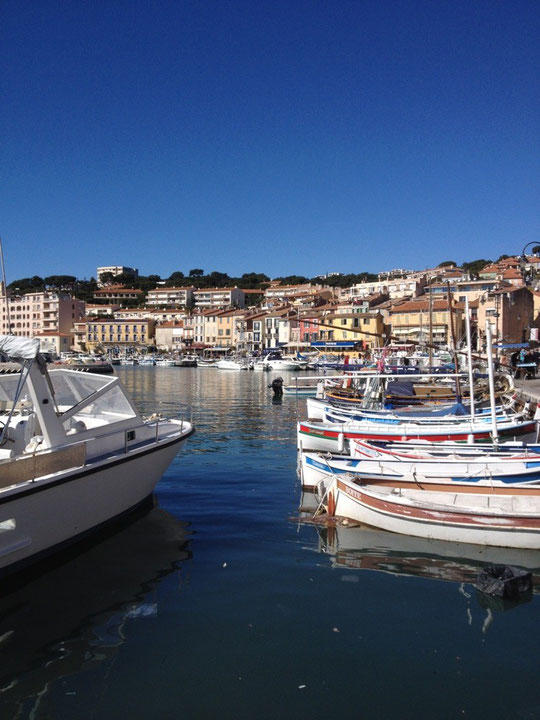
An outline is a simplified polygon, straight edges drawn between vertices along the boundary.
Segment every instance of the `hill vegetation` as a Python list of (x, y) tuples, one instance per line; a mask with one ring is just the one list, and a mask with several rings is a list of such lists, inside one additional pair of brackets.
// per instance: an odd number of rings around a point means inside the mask
[[(155, 274), (134, 278), (130, 275), (102, 276), (103, 282), (142, 290), (146, 292), (160, 285), (164, 287), (194, 287), (199, 289), (233, 287), (264, 291), (270, 284), (271, 278), (264, 273), (250, 272), (237, 277), (216, 271), (206, 273), (202, 268), (193, 268), (186, 274), (177, 269), (164, 279)], [(69, 292), (80, 299), (92, 302), (94, 293), (99, 287), (94, 277), (82, 280), (70, 275), (53, 275), (46, 277), (34, 276), (13, 281), (7, 287), (14, 294), (24, 294), (46, 290)], [(310, 278), (298, 275), (292, 275), (275, 278), (281, 285), (310, 284), (316, 285), (323, 284), (333, 287), (345, 288), (358, 283), (377, 280), (377, 274), (363, 272), (334, 275), (325, 278), (321, 276)], [(493, 261), (485, 259), (480, 259), (462, 263), (461, 267), (474, 278), (484, 267)], [(454, 261), (448, 260), (440, 263), (437, 267), (458, 266)], [(509, 257), (503, 254), (499, 259)]]

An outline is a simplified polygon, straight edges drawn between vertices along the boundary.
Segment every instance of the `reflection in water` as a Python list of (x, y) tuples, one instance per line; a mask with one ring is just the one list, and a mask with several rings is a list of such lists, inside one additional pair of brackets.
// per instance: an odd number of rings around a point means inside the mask
[(57, 559), (3, 586), (0, 602), (0, 716), (7, 718), (30, 716), (40, 707), (62, 678), (89, 670), (114, 656), (119, 646), (127, 641), (126, 626), (158, 613), (158, 606), (153, 592), (162, 579), (173, 573), (180, 575), (179, 563), (188, 558), (186, 526), (162, 509), (148, 508), (117, 527), (94, 537), (88, 544), (59, 555)]
[[(533, 592), (540, 593), (540, 551), (490, 547), (425, 539), (388, 532), (365, 526), (348, 527), (343, 525), (320, 523), (313, 521), (309, 493), (303, 493), (300, 511), (309, 513), (307, 522), (314, 523), (318, 536), (318, 551), (331, 556), (331, 563), (334, 568), (383, 572), (398, 576), (414, 577), (451, 582), (458, 584), (458, 592), (468, 601), (474, 594), (480, 607), (488, 611), (483, 628), (484, 633), (493, 620), (492, 611), (508, 610), (532, 599), (531, 594), (525, 594), (516, 602), (493, 598), (472, 588), (466, 589), (465, 584), (475, 585), (479, 573), (483, 567), (494, 565), (508, 565), (528, 570), (533, 574)], [(470, 609), (466, 618), (471, 623)]]
[(305, 414), (305, 400), (290, 397), (275, 406), (276, 413), (268, 411), (273, 405), (273, 393), (267, 387), (273, 376), (261, 378), (261, 374), (253, 372), (228, 372), (215, 369), (132, 367), (117, 367), (117, 373), (135, 400), (140, 411), (144, 414), (155, 411), (170, 412), (178, 411), (178, 401), (193, 407), (193, 416), (196, 432), (189, 444), (189, 452), (227, 452), (226, 443), (242, 441), (255, 444), (269, 441), (290, 443), (291, 428), (294, 429), (297, 416)]

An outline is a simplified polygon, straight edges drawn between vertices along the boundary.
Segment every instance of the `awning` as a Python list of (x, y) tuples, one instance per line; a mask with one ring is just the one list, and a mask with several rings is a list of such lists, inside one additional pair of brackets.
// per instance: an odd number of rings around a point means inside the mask
[(310, 347), (321, 348), (353, 348), (360, 342), (358, 341), (314, 341), (310, 343)]

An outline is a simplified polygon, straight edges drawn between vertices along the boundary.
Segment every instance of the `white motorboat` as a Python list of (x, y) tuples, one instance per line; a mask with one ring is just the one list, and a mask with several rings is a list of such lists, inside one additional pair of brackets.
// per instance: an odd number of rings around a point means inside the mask
[(225, 358), (218, 361), (215, 365), (218, 369), (222, 370), (235, 371), (247, 370), (253, 368), (252, 364), (247, 361), (243, 359), (229, 359)]
[(176, 361), (172, 358), (160, 358), (156, 360), (155, 365), (159, 367), (174, 367), (176, 363)]
[(276, 351), (274, 351), (267, 354), (262, 360), (256, 364), (259, 365), (259, 369), (278, 371), (292, 371), (306, 369), (308, 364), (307, 361), (289, 357), (283, 357), (281, 353)]
[(191, 355), (185, 354), (187, 355), (180, 355), (174, 362), (175, 367), (197, 367), (198, 363), (198, 359), (196, 355)]
[(0, 354), (20, 364), (20, 371), (0, 375), (0, 420), (3, 428), (0, 437), (0, 575), (37, 559), (58, 547), (69, 543), (134, 508), (149, 496), (183, 442), (194, 430), (189, 418), (166, 419), (157, 415), (143, 419), (127, 394), (118, 377), (78, 372), (65, 368), (48, 370), (39, 350), (39, 340), (0, 335)]

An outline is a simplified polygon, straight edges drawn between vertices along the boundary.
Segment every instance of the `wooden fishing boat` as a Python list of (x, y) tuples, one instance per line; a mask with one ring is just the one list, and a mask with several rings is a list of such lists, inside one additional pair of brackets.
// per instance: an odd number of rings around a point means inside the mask
[[(360, 423), (326, 423), (318, 421), (300, 421), (297, 425), (297, 448), (304, 450), (319, 450), (340, 453), (349, 453), (349, 444), (351, 440), (397, 441), (410, 440), (424, 440), (432, 442), (452, 441), (465, 443), (469, 441), (480, 442), (492, 442), (492, 429), (489, 423), (468, 419), (460, 423), (431, 425), (417, 423), (410, 421), (401, 424), (368, 422)], [(533, 440), (536, 435), (536, 421), (505, 419), (497, 422), (497, 433), (503, 440), (522, 439)]]
[(357, 482), (350, 476), (333, 477), (319, 492), (329, 515), (349, 518), (358, 522), (393, 532), (420, 537), (492, 546), (521, 548), (540, 549), (540, 497), (537, 493), (501, 495), (486, 490), (484, 494), (376, 486)]
[(300, 454), (300, 475), (303, 488), (315, 488), (320, 481), (336, 476), (351, 476), (362, 482), (393, 487), (415, 487), (419, 488), (482, 493), (488, 486), (494, 493), (507, 495), (517, 492), (519, 488), (537, 484), (540, 496), (540, 454), (523, 454), (497, 453), (460, 456), (456, 454), (443, 458), (412, 458), (371, 457), (367, 454), (360, 458), (310, 452), (306, 451)]

